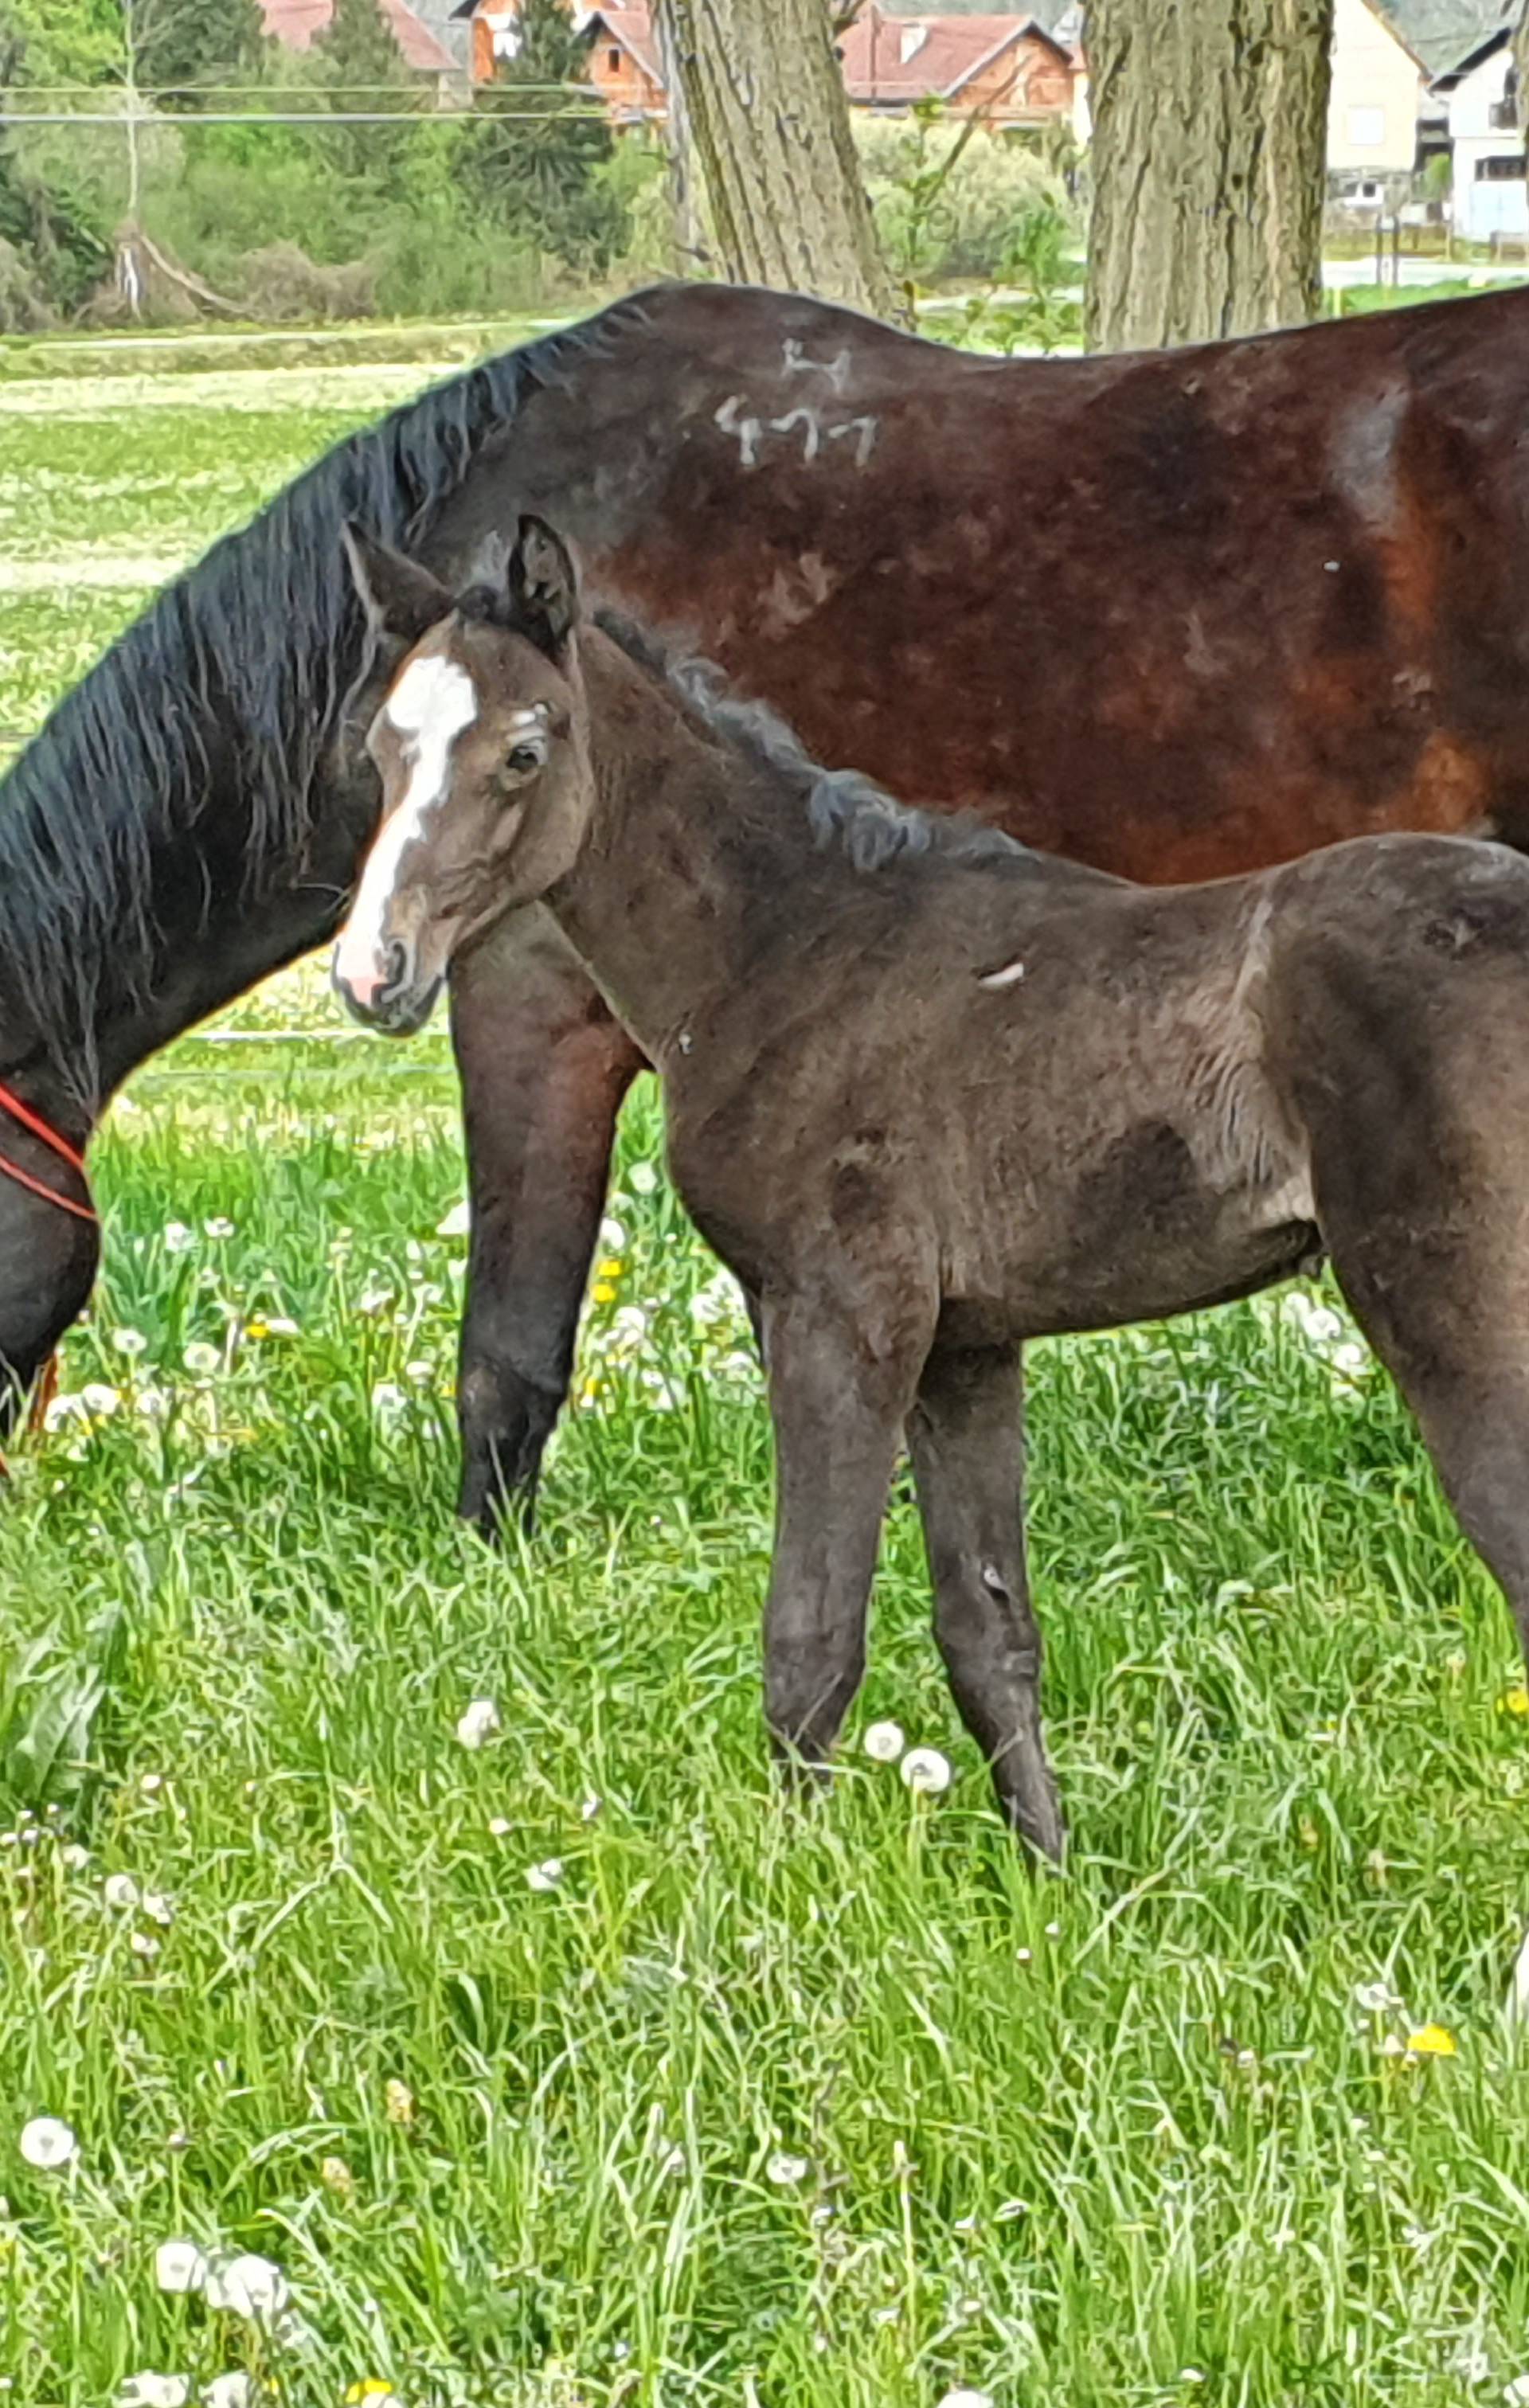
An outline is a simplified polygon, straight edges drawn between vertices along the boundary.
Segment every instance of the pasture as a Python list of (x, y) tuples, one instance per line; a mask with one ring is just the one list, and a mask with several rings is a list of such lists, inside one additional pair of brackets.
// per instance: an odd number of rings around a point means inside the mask
[[(1034, 1349), (1032, 1540), (1051, 1745), (1074, 1833), (1067, 1878), (1030, 1877), (1005, 1841), (933, 1654), (917, 1522), (899, 1495), (877, 1594), (872, 1670), (831, 1796), (802, 1808), (776, 1792), (762, 1742), (757, 1624), (770, 1537), (768, 1433), (741, 1310), (666, 1189), (652, 1094), (629, 1109), (579, 1363), (577, 1407), (553, 1442), (537, 1539), (493, 1556), (451, 1523), (453, 1328), (465, 1256), (454, 1086), (443, 1028), (395, 1050), (347, 1028), (312, 967), (288, 974), (143, 1069), (95, 1149), (107, 1265), (90, 1320), (69, 1337), (50, 1429), (14, 1450), (0, 1537), (0, 2408), (89, 2408), (147, 2371), (292, 2408), (394, 2396), (408, 2408), (929, 2407), (964, 2386), (1006, 2408), (1214, 2402), (1221, 2408), (1422, 2408), (1529, 2397), (1529, 2086), (1502, 2003), (1529, 1909), (1529, 1691), (1501, 1600), (1461, 1542), (1405, 1417), (1325, 1291), (1308, 1289), (1164, 1328)], [(28, 729), (153, 588), (332, 439), (429, 376), (409, 345), (396, 361), (0, 376), (0, 727)], [(279, 2267), (285, 2297), (266, 2316), (158, 2285), (155, 2252), (178, 2238)], [(879, 1720), (952, 1762), (950, 1789), (921, 1797), (863, 1746)], [(66, 2122), (74, 2154), (38, 2167), (20, 2141), (36, 2117)]]

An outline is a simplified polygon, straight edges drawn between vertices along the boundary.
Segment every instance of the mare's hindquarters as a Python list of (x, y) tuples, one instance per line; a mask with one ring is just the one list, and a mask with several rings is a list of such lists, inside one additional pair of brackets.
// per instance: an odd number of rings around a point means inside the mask
[(1400, 889), (1384, 874), (1359, 902), (1356, 927), (1343, 933), (1336, 920), (1283, 943), (1270, 989), (1270, 1063), (1308, 1138), (1317, 1218), (1337, 1278), (1368, 1338), (1408, 1401), (1463, 1528), (1504, 1588), (1529, 1656), (1529, 866), (1493, 850), (1418, 847)]

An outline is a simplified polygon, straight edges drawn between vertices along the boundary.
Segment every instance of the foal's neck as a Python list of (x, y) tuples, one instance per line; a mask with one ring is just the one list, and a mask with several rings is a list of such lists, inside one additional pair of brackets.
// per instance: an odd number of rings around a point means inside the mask
[(724, 739), (697, 724), (671, 689), (593, 627), (581, 638), (597, 800), (578, 863), (546, 899), (622, 1022), (658, 1067), (690, 1051), (695, 1029), (792, 924), (782, 908), (782, 887), (791, 883), (793, 921), (819, 882), (802, 872), (818, 860), (804, 808), (791, 796), (772, 792), (776, 780)]

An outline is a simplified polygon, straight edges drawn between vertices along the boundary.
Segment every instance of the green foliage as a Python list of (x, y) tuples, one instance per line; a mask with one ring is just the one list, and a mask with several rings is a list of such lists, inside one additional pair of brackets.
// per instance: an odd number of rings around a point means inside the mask
[(1072, 236), (1072, 215), (1065, 185), (1034, 151), (1007, 137), (995, 136), (932, 104), (897, 118), (855, 117), (854, 135), (884, 251), (896, 277), (917, 285), (944, 279), (1003, 278), (1025, 249), (1036, 244), (1035, 220), (1058, 228), (1063, 238)]
[(193, 106), (197, 90), (222, 85), (247, 85), (263, 72), (267, 46), (258, 0), (134, 0), (133, 22), (137, 81), (143, 89), (161, 95), (161, 105)]
[(0, 82), (94, 84), (119, 79), (123, 65), (123, 19), (121, 0), (69, 0), (65, 7), (57, 0), (0, 0)]
[(587, 82), (585, 45), (562, 0), (526, 0), (519, 18), (521, 43), (515, 58), (500, 64), (492, 91), (480, 97), (461, 162), (464, 187), (479, 208), (578, 271), (607, 267), (622, 247), (626, 228), (618, 193), (604, 173), (612, 159), (613, 136), (594, 106)]

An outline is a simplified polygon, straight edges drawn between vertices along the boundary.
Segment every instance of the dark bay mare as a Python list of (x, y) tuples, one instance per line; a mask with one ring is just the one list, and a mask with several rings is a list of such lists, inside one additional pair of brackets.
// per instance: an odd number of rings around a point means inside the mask
[(867, 1602), (891, 1471), (907, 1430), (935, 1588), (936, 1632), (962, 1716), (988, 1757), (1010, 1825), (1041, 1852), (1060, 1855), (1063, 1828), (1038, 1714), (1039, 1644), (1023, 1561), (1022, 1346), (1028, 1338), (1165, 1315), (1252, 1292), (1326, 1252), (1364, 1329), (1409, 1401), (1462, 1524), (1503, 1585), (1529, 1643), (1529, 862), (1496, 844), (1399, 834), (1349, 841), (1280, 867), (1202, 884), (1150, 889), (1032, 852), (989, 828), (905, 810), (864, 778), (815, 766), (775, 715), (732, 698), (705, 664), (669, 660), (627, 622), (580, 616), (571, 559), (544, 522), (526, 519), (502, 580), (452, 595), (359, 538), (350, 546), (370, 610), (402, 638), (433, 612), (370, 728), (385, 814), (334, 960), (341, 995), (374, 1025), (407, 1032), (427, 1016), (454, 953), (507, 910), (540, 901), (663, 1080), (672, 1172), (694, 1221), (746, 1287), (761, 1327), (777, 1447), (777, 1537), (764, 1625), (767, 1720), (784, 1752), (824, 1759), (864, 1672)]
[[(644, 620), (701, 631), (728, 671), (783, 710), (819, 758), (853, 764), (905, 794), (973, 808), (1028, 840), (1111, 870), (1165, 882), (1247, 868), (1345, 835), (1396, 826), (1529, 834), (1529, 291), (1168, 354), (1017, 364), (963, 356), (815, 302), (698, 286), (653, 292), (476, 368), (342, 444), (159, 598), (65, 701), (0, 786), (0, 1083), (74, 1149), (83, 1146), (115, 1086), (144, 1054), (336, 927), (376, 819), (379, 785), (357, 740), (397, 652), (368, 646), (338, 541), (350, 515), (460, 583), (486, 534), (539, 509), (578, 542), (597, 590)], [(452, 969), (452, 1019), (464, 1082), (474, 1219), (459, 1389), (465, 1512), (486, 1519), (506, 1489), (528, 1493), (564, 1386), (619, 1100), (642, 1058), (543, 913), (505, 920)], [(0, 1175), (0, 1367), (24, 1386), (88, 1294), (98, 1249), (93, 1224)], [(79, 1173), (0, 1102), (0, 1150), (11, 1168), (82, 1204)]]

